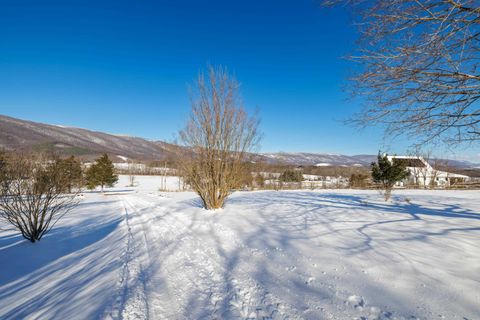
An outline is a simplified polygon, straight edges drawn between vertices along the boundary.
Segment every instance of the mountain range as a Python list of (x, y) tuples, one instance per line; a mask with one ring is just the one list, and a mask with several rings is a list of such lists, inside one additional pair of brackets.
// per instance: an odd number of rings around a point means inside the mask
[[(38, 151), (52, 151), (62, 154), (79, 156), (83, 158), (93, 158), (104, 152), (117, 157), (116, 161), (124, 161), (128, 158), (142, 161), (171, 159), (179, 156), (182, 149), (180, 146), (162, 141), (154, 141), (132, 136), (117, 135), (77, 128), (39, 123), (0, 115), (0, 148), (7, 149)], [(264, 153), (257, 155), (261, 160), (273, 164), (281, 164), (311, 166), (347, 166), (368, 167), (371, 162), (376, 160), (376, 155), (355, 155), (351, 156), (336, 154), (310, 153), (295, 153), (279, 152), (277, 153)], [(480, 165), (466, 161), (448, 160), (449, 166), (466, 169), (480, 167)]]
[(109, 134), (105, 133), (78, 128), (44, 124), (30, 121), (22, 120), (0, 115), (0, 148), (8, 149), (42, 151), (53, 151), (63, 154), (70, 154), (82, 157), (89, 157), (96, 156), (103, 153), (119, 156), (120, 160), (127, 158), (142, 160), (151, 160), (155, 159), (159, 160), (175, 156), (179, 150), (178, 146), (161, 141), (150, 141), (142, 138)]
[[(371, 163), (377, 161), (377, 155), (370, 155), (366, 154), (347, 156), (349, 155), (314, 153), (292, 153), (281, 152), (277, 153), (263, 153), (262, 155), (271, 161), (269, 162), (276, 161), (287, 164), (295, 165), (327, 167), (328, 166), (369, 167)], [(437, 160), (438, 160), (452, 168), (471, 169), (476, 169), (480, 168), (480, 164), (473, 163), (468, 161), (445, 159), (437, 159), (428, 161), (432, 164)]]

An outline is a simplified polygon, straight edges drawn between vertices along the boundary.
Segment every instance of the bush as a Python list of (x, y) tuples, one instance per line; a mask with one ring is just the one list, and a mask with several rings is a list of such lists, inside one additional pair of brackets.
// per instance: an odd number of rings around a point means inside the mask
[(302, 182), (303, 180), (303, 174), (301, 171), (297, 170), (294, 170), (288, 169), (282, 173), (279, 178), (280, 181), (285, 182)]
[(180, 138), (182, 143), (186, 148), (187, 154), (182, 157), (181, 167), (184, 179), (200, 197), (204, 206), (207, 210), (222, 208), (229, 195), (236, 189), (252, 182), (252, 178), (248, 169), (252, 156), (252, 152), (258, 144), (260, 137), (258, 130), (258, 118), (254, 115), (249, 115), (243, 106), (239, 93), (239, 85), (235, 79), (228, 74), (223, 67), (210, 67), (207, 74), (200, 73), (195, 87), (193, 87), (191, 100), (192, 104), (191, 114), (184, 129), (180, 131)]
[(350, 176), (350, 187), (355, 188), (365, 188), (367, 183), (368, 176), (365, 174), (360, 173), (356, 174), (355, 173)]
[(84, 182), (82, 169), (81, 164), (78, 160), (76, 160), (74, 156), (62, 160), (58, 160), (59, 164), (60, 170), (62, 170), (65, 176), (66, 180), (65, 191), (71, 193), (73, 188), (79, 188), (83, 187)]
[(59, 160), (48, 160), (28, 155), (11, 154), (3, 157), (0, 173), (0, 218), (11, 225), (22, 234), (22, 236), (33, 243), (42, 239), (45, 234), (49, 232), (56, 222), (73, 208), (77, 203), (76, 194), (64, 194), (69, 180), (62, 168)]
[(260, 173), (256, 173), (254, 180), (255, 182), (256, 187), (260, 188), (264, 188), (265, 186), (265, 180), (264, 176)]

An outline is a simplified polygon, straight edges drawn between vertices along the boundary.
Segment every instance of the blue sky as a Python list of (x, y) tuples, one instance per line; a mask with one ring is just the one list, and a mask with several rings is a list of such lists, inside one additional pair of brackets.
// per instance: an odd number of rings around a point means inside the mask
[[(347, 12), (340, 8), (330, 9), (321, 8), (316, 0), (214, 1), (179, 0), (175, 1), (29, 0), (0, 0), (0, 113), (35, 121), (81, 127), (113, 133), (134, 135), (152, 139), (172, 141), (183, 125), (190, 108), (187, 86), (208, 63), (225, 65), (241, 82), (242, 93), (247, 108), (260, 110), (264, 135), (262, 151), (298, 151), (342, 153), (346, 154), (375, 153), (380, 149), (403, 153), (409, 144), (399, 140), (394, 147), (384, 143), (379, 129), (374, 128), (361, 132), (344, 125), (342, 121), (359, 109), (359, 101), (350, 100), (343, 90), (352, 65), (342, 57), (352, 51), (356, 35)], [(480, 151), (470, 149), (456, 151), (473, 159)]]

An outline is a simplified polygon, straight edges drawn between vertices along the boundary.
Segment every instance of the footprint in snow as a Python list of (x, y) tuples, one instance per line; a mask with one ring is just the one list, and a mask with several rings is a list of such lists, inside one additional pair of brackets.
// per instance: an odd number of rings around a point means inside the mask
[(365, 303), (362, 297), (361, 296), (353, 295), (348, 297), (346, 302), (345, 303), (352, 306), (357, 309), (358, 308), (363, 308), (365, 305)]

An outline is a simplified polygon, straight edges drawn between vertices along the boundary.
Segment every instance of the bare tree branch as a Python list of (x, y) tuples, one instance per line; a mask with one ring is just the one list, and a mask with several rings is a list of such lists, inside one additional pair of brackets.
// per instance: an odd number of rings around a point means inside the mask
[(345, 3), (354, 10), (359, 20), (358, 26), (361, 36), (358, 43), (358, 54), (352, 55), (351, 59), (362, 64), (362, 70), (353, 77), (352, 92), (365, 97), (366, 107), (351, 120), (359, 126), (383, 125), (387, 135), (406, 135), (414, 138), (419, 143), (444, 141), (450, 144), (479, 141), (480, 121), (480, 3), (474, 0), (415, 0), (351, 1), (334, 0), (323, 2), (329, 4)]

